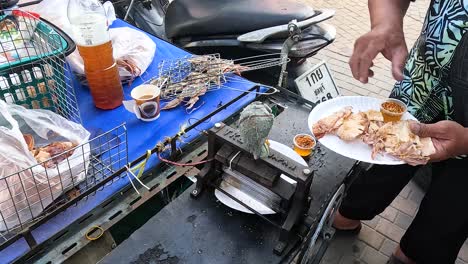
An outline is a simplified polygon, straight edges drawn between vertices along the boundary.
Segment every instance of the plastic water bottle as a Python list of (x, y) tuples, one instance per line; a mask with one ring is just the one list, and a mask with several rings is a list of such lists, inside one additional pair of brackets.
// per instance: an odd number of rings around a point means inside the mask
[(113, 109), (121, 105), (123, 100), (123, 91), (120, 79), (117, 65), (113, 57), (113, 52), (112, 45), (108, 31), (107, 20), (105, 10), (99, 0), (69, 0), (68, 7), (68, 18), (72, 27), (73, 37), (77, 45), (80, 54), (83, 59), (86, 77), (95, 106), (101, 109)]

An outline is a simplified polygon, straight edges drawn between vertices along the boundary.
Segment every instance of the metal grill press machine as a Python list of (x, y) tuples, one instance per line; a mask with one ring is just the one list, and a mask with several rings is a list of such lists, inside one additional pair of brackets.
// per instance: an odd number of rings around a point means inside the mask
[[(308, 209), (309, 201), (309, 192), (313, 177), (313, 171), (308, 167), (271, 148), (267, 156), (255, 159), (238, 129), (229, 126), (223, 123), (217, 123), (208, 133), (208, 162), (196, 177), (197, 181), (195, 188), (190, 195), (195, 199), (207, 187), (213, 187), (257, 215), (280, 229), (278, 242), (274, 250), (275, 254), (281, 255), (286, 247), (293, 231), (293, 227), (300, 221)], [(234, 187), (270, 208), (274, 212), (280, 215), (281, 223), (276, 223), (255, 210), (252, 205), (236, 197), (235, 193), (227, 191), (226, 185)]]

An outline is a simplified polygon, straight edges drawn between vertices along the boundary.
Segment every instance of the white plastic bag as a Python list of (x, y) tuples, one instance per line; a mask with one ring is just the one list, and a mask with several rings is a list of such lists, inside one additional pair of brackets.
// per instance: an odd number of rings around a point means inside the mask
[[(19, 224), (24, 223), (37, 216), (55, 199), (72, 186), (84, 180), (89, 162), (90, 146), (86, 143), (89, 139), (90, 133), (80, 125), (66, 119), (48, 110), (31, 110), (15, 104), (8, 104), (0, 99), (0, 147), (0, 195), (0, 231), (13, 228)], [(47, 168), (38, 163), (30, 151), (24, 138), (23, 134), (29, 134), (33, 136), (36, 147), (45, 146), (51, 143), (68, 141), (80, 146), (75, 148), (70, 156), (52, 167)]]
[[(120, 28), (111, 28), (109, 32), (113, 47), (113, 55), (119, 67), (119, 72), (122, 82), (130, 81), (144, 73), (153, 60), (156, 49), (156, 45), (145, 33), (126, 27)], [(67, 15), (67, 9), (68, 1), (60, 0), (44, 0), (39, 4), (30, 8), (29, 11), (37, 13), (63, 30), (70, 36), (72, 36), (72, 30)], [(72, 54), (67, 57), (67, 60), (70, 64), (73, 71), (85, 82), (83, 62), (77, 49)], [(111, 2), (108, 1), (104, 3), (109, 26), (116, 19), (115, 11)]]
[[(111, 28), (109, 31), (113, 47), (113, 55), (119, 67), (119, 74), (122, 81), (125, 82), (132, 80), (136, 77), (140, 76), (146, 70), (153, 60), (156, 48), (156, 44), (145, 34), (139, 31), (126, 27), (122, 27), (120, 28)], [(74, 72), (84, 79), (84, 68), (83, 61), (78, 52), (75, 52), (67, 58)]]

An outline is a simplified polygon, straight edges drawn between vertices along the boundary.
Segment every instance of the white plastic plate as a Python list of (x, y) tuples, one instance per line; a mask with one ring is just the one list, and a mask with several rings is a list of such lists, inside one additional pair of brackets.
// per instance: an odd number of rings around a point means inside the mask
[[(370, 146), (358, 139), (351, 142), (344, 141), (335, 135), (326, 135), (318, 141), (327, 148), (343, 156), (353, 159), (373, 164), (392, 165), (397, 165), (404, 164), (404, 162), (388, 154), (380, 154), (374, 159), (371, 158), (372, 150)], [(342, 96), (329, 100), (318, 105), (311, 111), (308, 120), (308, 126), (313, 135), (312, 126), (321, 119), (348, 106), (352, 107), (354, 112), (373, 110), (380, 111), (380, 105), (384, 100), (370, 97), (358, 96)], [(402, 117), (403, 120), (417, 120), (416, 118), (407, 112)]]

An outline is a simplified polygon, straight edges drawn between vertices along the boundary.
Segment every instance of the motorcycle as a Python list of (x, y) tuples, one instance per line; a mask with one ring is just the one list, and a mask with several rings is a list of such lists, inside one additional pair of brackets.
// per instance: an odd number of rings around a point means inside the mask
[(112, 0), (118, 16), (143, 30), (199, 55), (206, 54), (219, 53), (222, 58), (229, 59), (236, 59), (266, 55), (277, 55), (287, 59), (288, 63), (282, 65), (281, 71), (274, 67), (265, 69), (260, 73), (247, 73), (243, 76), (259, 83), (286, 88), (292, 91), (297, 91), (293, 81), (314, 65), (307, 59), (334, 41), (336, 33), (335, 27), (323, 22), (334, 16), (334, 10), (315, 10), (311, 6), (292, 0), (277, 1), (273, 0), (242, 0), (236, 1), (222, 0)]

